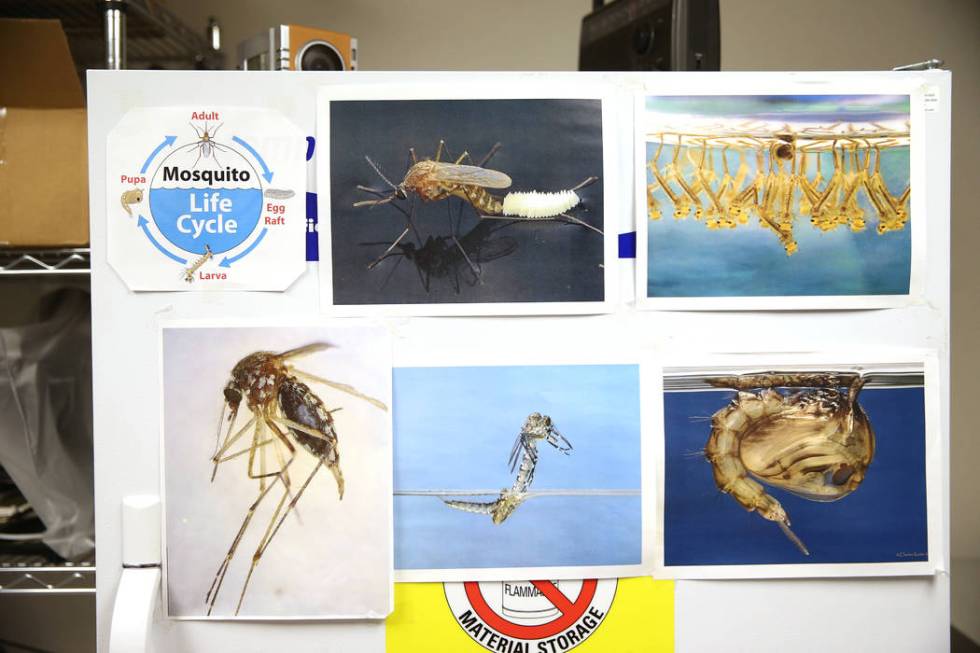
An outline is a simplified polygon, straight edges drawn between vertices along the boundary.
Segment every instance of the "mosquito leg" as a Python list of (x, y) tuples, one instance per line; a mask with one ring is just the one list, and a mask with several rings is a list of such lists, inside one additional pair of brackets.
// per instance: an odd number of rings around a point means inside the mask
[(207, 616), (210, 616), (228, 568), (240, 542), (256, 510), (270, 490), (275, 484), (276, 480), (261, 491), (256, 499), (251, 505), (248, 510), (240, 528), (232, 542), (227, 553), (218, 570), (207, 593), (205, 600), (208, 606)]
[(352, 206), (356, 208), (363, 206), (367, 206), (372, 207), (387, 204), (393, 201), (396, 197), (394, 194), (384, 199), (376, 200), (363, 200), (353, 203)]
[[(283, 432), (277, 426), (272, 418), (266, 417), (264, 420), (265, 424), (273, 433), (276, 437), (286, 448), (290, 455), (290, 461), (295, 456), (296, 450), (294, 446)], [(287, 493), (291, 493), (290, 484), (290, 480), (287, 467), (282, 461), (281, 454), (276, 446), (275, 451), (280, 461), (280, 470)]]
[[(255, 419), (253, 416), (235, 435), (231, 437), (226, 436), (224, 443), (215, 453), (212, 457), (212, 462), (214, 462), (214, 467), (211, 479), (213, 481), (216, 475), (217, 467), (220, 461), (218, 459), (230, 446), (240, 439), (245, 432), (254, 425)], [(228, 434), (230, 436), (233, 423), (233, 421), (229, 426)]]
[[(273, 421), (281, 425), (318, 439), (323, 440), (334, 445), (336, 444), (336, 438), (332, 438), (317, 429), (304, 425), (284, 417), (274, 417)], [(341, 409), (336, 409), (333, 411), (328, 411), (329, 414), (335, 412)]]
[(497, 141), (491, 148), (488, 152), (476, 165), (479, 167), (484, 167), (497, 152), (501, 148), (501, 143)]
[(281, 499), (265, 533), (254, 554), (250, 568), (245, 581), (236, 611), (237, 615), (251, 577), (261, 558), (289, 514), (295, 507), (300, 498), (321, 467), (327, 464), (321, 459), (311, 472), (295, 496), (289, 503), (284, 514), (279, 515), (285, 496)]
[(388, 192), (386, 191), (371, 188), (361, 185), (357, 185), (355, 189), (372, 194), (376, 196), (385, 198), (388, 197)]
[(590, 176), (584, 180), (576, 186), (568, 190), (576, 191), (587, 186), (592, 184), (598, 181), (600, 177), (594, 176)]
[(196, 167), (197, 165), (200, 160), (202, 154), (202, 150), (200, 145), (198, 145), (198, 155), (192, 167)]
[(282, 470), (266, 473), (264, 469), (264, 459), (260, 456), (260, 470), (259, 474), (254, 473), (255, 453), (259, 448), (257, 445), (260, 440), (263, 428), (266, 423), (264, 419), (256, 422), (255, 429), (253, 435), (253, 443), (250, 449), (249, 461), (247, 469), (248, 478), (260, 480), (260, 489), (264, 489), (265, 485), (265, 479), (271, 477), (278, 477)]
[[(225, 455), (216, 461), (221, 463), (229, 461), (242, 456), (248, 453), (252, 450), (252, 445), (247, 448), (242, 449), (230, 454)], [(260, 448), (277, 441), (275, 439), (269, 438), (256, 444), (255, 447)]]
[(291, 372), (300, 379), (315, 383), (319, 383), (364, 400), (382, 410), (387, 411), (389, 406), (377, 399), (360, 392), (352, 386), (336, 382), (301, 371), (294, 368), (290, 367)]
[(458, 249), (462, 255), (464, 259), (472, 271), (478, 279), (480, 275), (480, 271), (467, 254), (465, 250), (455, 235), (452, 235), (452, 239)]
[(269, 538), (273, 525), (277, 520), (285, 502), (288, 494), (288, 490), (284, 490), (279, 500), (256, 550), (252, 557), (252, 561), (248, 572), (245, 579), (235, 611), (236, 616), (239, 614), (241, 606), (251, 578)]
[[(291, 481), (286, 465), (286, 461), (281, 452), (278, 440), (273, 448), (278, 463), (282, 471), (284, 484), (287, 495), (291, 498), (293, 497)], [(302, 519), (299, 511), (297, 507), (296, 513), (297, 521), (302, 524)]]
[(299, 499), (314, 477), (321, 467), (329, 467), (329, 463), (325, 460), (321, 458), (319, 462), (314, 468), (294, 498), (290, 502), (285, 513), (281, 517), (269, 536), (264, 545), (259, 552), (260, 557), (277, 533), (282, 524), (286, 519), (290, 511), (294, 509)]
[(371, 270), (383, 261), (410, 231), (410, 227), (406, 227), (400, 235), (385, 251), (382, 255), (367, 265), (367, 269)]
[[(279, 510), (286, 496), (293, 497), (289, 484), (289, 468), (295, 459), (295, 448), (286, 437), (267, 417), (257, 422), (255, 430), (256, 437), (264, 425), (268, 426), (276, 437), (259, 442), (253, 440), (253, 446), (234, 455), (243, 455), (245, 451), (249, 451), (249, 476), (255, 478), (252, 472), (255, 450), (261, 447), (260, 464), (262, 475), (260, 479), (260, 494), (251, 507), (228, 553), (213, 582), (207, 598), (210, 613), (228, 567), (238, 545), (258, 505), (275, 484), (281, 481), (284, 486), (284, 493), (279, 505)], [(264, 469), (265, 445), (281, 441), (290, 452), (290, 458), (284, 462), (279, 470), (266, 474)], [(274, 477), (272, 482), (262, 487), (267, 476)]]
[[(332, 458), (332, 462), (328, 459), (326, 463), (334, 476), (337, 483), (339, 499), (343, 499), (345, 484), (344, 478), (339, 463), (339, 454), (338, 439), (335, 433), (327, 434), (315, 428), (303, 425), (283, 417), (275, 417), (275, 421), (296, 431), (324, 441), (327, 445), (327, 451), (333, 454), (331, 456), (327, 456), (322, 459)], [(342, 409), (338, 408), (331, 411), (327, 411), (329, 415)]]
[(458, 265), (452, 266), (451, 277), (448, 273), (447, 276), (450, 280), (455, 294), (459, 295), (460, 291), (460, 282)]
[(259, 482), (260, 490), (265, 488), (266, 480), (266, 448), (256, 446), (258, 442), (253, 442), (253, 449), (258, 450), (260, 475)]
[(404, 258), (398, 258), (393, 266), (392, 265), (389, 271), (381, 285), (379, 289), (384, 289), (387, 285), (394, 273), (397, 268)]
[(565, 213), (559, 215), (576, 224), (578, 224), (592, 230), (601, 235), (604, 235), (603, 231), (585, 222), (580, 219)]
[(420, 246), (422, 242), (420, 234), (414, 222), (413, 218), (415, 207), (414, 198), (411, 204), (411, 213), (407, 212), (404, 208), (393, 202), (397, 198), (397, 194), (393, 194), (381, 200), (365, 200), (354, 203), (353, 207), (368, 206), (372, 207), (384, 204), (389, 204), (400, 212), (405, 217), (407, 226), (412, 229)]
[(420, 284), (425, 292), (428, 292), (428, 288), (429, 290), (427, 275), (423, 273), (421, 268), (418, 263), (413, 261), (415, 264), (414, 268), (416, 272), (419, 279)]

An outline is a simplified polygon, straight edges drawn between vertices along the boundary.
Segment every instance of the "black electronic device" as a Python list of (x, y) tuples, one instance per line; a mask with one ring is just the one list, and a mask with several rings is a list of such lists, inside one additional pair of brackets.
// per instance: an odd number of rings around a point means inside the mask
[(720, 25), (718, 0), (614, 0), (607, 4), (600, 0), (593, 0), (593, 11), (583, 18), (580, 42), (579, 70), (604, 71), (675, 71), (720, 70)]

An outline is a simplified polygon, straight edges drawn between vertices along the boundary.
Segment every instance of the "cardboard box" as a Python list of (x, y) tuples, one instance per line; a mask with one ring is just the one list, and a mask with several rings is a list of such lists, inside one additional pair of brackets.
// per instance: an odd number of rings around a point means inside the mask
[(83, 93), (60, 22), (55, 20), (0, 19), (0, 175), (0, 247), (48, 247), (83, 246), (88, 244), (87, 127)]

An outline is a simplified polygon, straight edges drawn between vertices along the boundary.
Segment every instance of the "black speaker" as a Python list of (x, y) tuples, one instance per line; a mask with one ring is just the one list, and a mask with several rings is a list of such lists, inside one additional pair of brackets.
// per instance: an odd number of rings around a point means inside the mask
[(579, 70), (588, 71), (720, 71), (720, 24), (718, 0), (614, 0), (607, 5), (601, 0), (593, 0), (593, 11), (583, 18), (580, 43)]

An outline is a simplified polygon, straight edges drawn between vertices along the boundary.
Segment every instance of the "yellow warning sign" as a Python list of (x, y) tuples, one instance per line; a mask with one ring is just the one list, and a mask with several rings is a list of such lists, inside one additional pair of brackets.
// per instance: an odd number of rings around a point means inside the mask
[(395, 611), (388, 617), (386, 631), (388, 653), (443, 653), (495, 651), (502, 653), (563, 653), (574, 649), (578, 653), (656, 653), (673, 650), (673, 583), (644, 577), (627, 579), (495, 582), (395, 584)]

